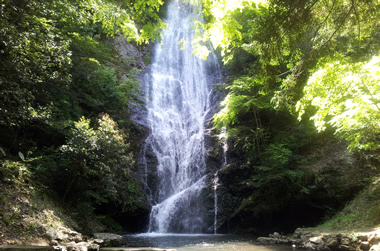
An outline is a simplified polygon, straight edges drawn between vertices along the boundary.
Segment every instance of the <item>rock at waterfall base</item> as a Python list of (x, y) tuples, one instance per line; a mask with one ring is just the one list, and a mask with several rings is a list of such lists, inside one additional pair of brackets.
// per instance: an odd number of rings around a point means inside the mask
[(94, 236), (99, 244), (103, 247), (119, 247), (123, 245), (124, 243), (123, 237), (119, 235), (111, 233), (94, 233)]
[(257, 242), (264, 244), (283, 244), (290, 245), (294, 244), (298, 248), (320, 251), (359, 251), (357, 250), (366, 251), (380, 251), (379, 239), (376, 233), (356, 234), (322, 234), (316, 231), (314, 232), (302, 229), (297, 229), (291, 237), (282, 235), (275, 233), (268, 236), (270, 237), (258, 237)]

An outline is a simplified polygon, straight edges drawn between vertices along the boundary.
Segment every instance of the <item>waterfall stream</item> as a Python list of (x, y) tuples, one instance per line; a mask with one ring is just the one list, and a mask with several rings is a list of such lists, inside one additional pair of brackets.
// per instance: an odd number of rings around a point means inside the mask
[[(167, 7), (167, 16), (165, 20), (169, 27), (164, 31), (162, 42), (155, 45), (153, 51), (151, 69), (145, 78), (147, 79), (146, 89), (147, 99), (147, 118), (150, 129), (150, 135), (146, 141), (144, 150), (150, 147), (157, 160), (156, 167), (156, 176), (154, 188), (149, 188), (151, 192), (149, 197), (153, 206), (150, 214), (149, 232), (168, 233), (198, 233), (205, 232), (210, 226), (207, 220), (207, 210), (201, 199), (204, 195), (209, 184), (209, 177), (206, 167), (204, 133), (205, 122), (210, 110), (211, 84), (221, 75), (216, 69), (218, 64), (215, 55), (209, 56), (208, 60), (202, 60), (192, 55), (192, 42), (194, 34), (193, 21), (200, 16), (200, 8), (185, 0), (171, 0)], [(182, 47), (179, 42), (183, 42)]]

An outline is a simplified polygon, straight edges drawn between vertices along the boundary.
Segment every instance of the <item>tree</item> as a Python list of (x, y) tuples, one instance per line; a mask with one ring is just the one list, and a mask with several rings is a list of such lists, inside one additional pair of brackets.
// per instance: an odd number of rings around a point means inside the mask
[[(299, 111), (304, 111), (300, 104), (313, 103), (316, 109), (316, 114), (313, 118), (319, 128), (323, 128), (324, 118), (335, 115), (335, 119), (327, 118), (331, 125), (336, 127), (338, 135), (352, 143), (350, 149), (369, 148), (376, 148), (378, 135), (378, 117), (375, 112), (378, 99), (376, 95), (378, 86), (377, 69), (371, 58), (379, 54), (380, 45), (374, 41), (379, 38), (380, 8), (378, 1), (355, 1), (335, 0), (330, 1), (314, 0), (290, 1), (271, 0), (265, 1), (216, 1), (205, 1), (205, 16), (209, 23), (200, 25), (205, 31), (204, 40), (210, 40), (216, 48), (220, 48), (225, 61), (234, 69), (234, 64), (241, 59), (234, 60), (235, 56), (241, 57), (243, 51), (254, 56), (253, 63), (239, 73), (253, 77), (261, 88), (253, 92), (250, 84), (252, 77), (246, 77), (244, 81), (240, 81), (241, 92), (246, 95), (242, 103), (242, 96), (236, 96), (235, 84), (230, 85), (230, 92), (225, 101), (226, 107), (215, 118), (215, 122), (220, 125), (223, 117), (227, 124), (235, 121), (237, 112), (250, 103), (255, 103), (259, 94), (265, 92), (268, 107), (272, 103), (277, 110), (288, 110), (295, 115)], [(322, 92), (328, 90), (338, 96), (342, 95), (346, 98), (326, 97)], [(369, 95), (372, 103), (357, 100)], [(348, 115), (348, 110), (355, 110), (363, 115)], [(356, 79), (346, 80), (351, 75)], [(357, 98), (349, 99), (349, 94)], [(347, 100), (352, 100), (353, 104), (349, 104)], [(368, 133), (364, 139), (364, 130)], [(342, 108), (349, 105), (353, 108)], [(360, 69), (363, 73), (359, 74)]]
[(316, 113), (311, 117), (319, 131), (325, 130), (327, 123), (336, 128), (336, 134), (350, 143), (349, 148), (352, 150), (378, 150), (380, 147), (380, 83), (380, 57), (374, 56), (370, 61), (357, 63), (351, 62), (345, 58), (339, 58), (339, 56), (335, 56), (332, 62), (324, 63), (320, 64), (309, 79), (304, 91), (304, 96), (298, 103), (297, 109), (299, 113), (299, 120), (310, 105), (316, 109)]
[(111, 203), (118, 203), (123, 212), (133, 211), (139, 204), (138, 199), (139, 187), (134, 170), (133, 172), (134, 159), (131, 153), (124, 133), (118, 129), (117, 124), (110, 118), (108, 114), (103, 114), (98, 121), (98, 129), (93, 129), (90, 125), (90, 120), (83, 117), (75, 123), (71, 138), (68, 140), (68, 144), (61, 146), (61, 150), (66, 163), (60, 167), (64, 170), (59, 171), (58, 179), (67, 183), (63, 196), (63, 200), (70, 197), (83, 202), (89, 202), (95, 209), (100, 205)]

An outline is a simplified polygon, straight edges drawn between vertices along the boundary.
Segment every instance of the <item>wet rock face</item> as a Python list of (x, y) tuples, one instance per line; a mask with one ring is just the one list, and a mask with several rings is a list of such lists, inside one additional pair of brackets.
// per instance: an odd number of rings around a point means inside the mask
[(257, 241), (264, 244), (277, 244), (294, 245), (293, 247), (301, 248), (310, 250), (323, 251), (369, 251), (371, 250), (376, 251), (380, 250), (378, 243), (379, 243), (379, 238), (378, 234), (374, 232), (370, 233), (360, 234), (322, 234), (317, 231), (312, 232), (299, 228), (290, 236), (286, 236), (275, 233), (268, 236), (270, 237), (259, 237)]
[(140, 69), (144, 69), (145, 65), (143, 59), (144, 51), (141, 52), (137, 47), (128, 42), (126, 38), (121, 35), (116, 35), (112, 41), (112, 42), (115, 47), (119, 52), (120, 56), (133, 67), (139, 68)]

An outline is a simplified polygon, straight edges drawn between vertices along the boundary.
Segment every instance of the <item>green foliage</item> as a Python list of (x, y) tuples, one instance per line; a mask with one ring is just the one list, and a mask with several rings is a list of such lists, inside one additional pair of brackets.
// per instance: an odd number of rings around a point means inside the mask
[[(115, 212), (130, 213), (142, 207), (141, 192), (133, 167), (135, 158), (127, 142), (126, 131), (131, 130), (128, 118), (129, 104), (135, 101), (138, 85), (137, 74), (141, 71), (134, 68), (135, 58), (123, 59), (112, 45), (112, 37), (120, 34), (126, 36), (128, 41), (135, 45), (139, 45), (160, 39), (160, 31), (166, 26), (158, 16), (162, 0), (141, 1), (99, 0), (18, 1), (2, 0), (0, 6), (0, 122), (1, 160), (22, 159), (27, 169), (6, 162), (7, 168), (1, 169), (1, 174), (11, 181), (24, 179), (29, 181), (36, 180), (50, 188), (67, 202), (78, 208), (82, 216), (107, 205), (102, 214), (114, 216)], [(120, 130), (111, 117), (117, 121), (122, 121)], [(111, 115), (101, 115), (97, 124), (98, 115), (107, 113)]]
[[(297, 1), (280, 1), (276, 0), (260, 1), (221, 1), (216, 4), (212, 1), (204, 0), (204, 13), (208, 24), (198, 23), (200, 28), (205, 30), (204, 34), (199, 33), (199, 41), (210, 40), (216, 48), (221, 50), (224, 60), (242, 80), (240, 85), (242, 90), (238, 93), (230, 87), (230, 92), (224, 102), (225, 107), (215, 118), (215, 122), (219, 126), (237, 123), (237, 115), (247, 108), (248, 99), (255, 103), (260, 91), (264, 93), (266, 105), (270, 106), (269, 99), (276, 109), (289, 110), (292, 114), (296, 114), (297, 104), (299, 100), (298, 110), (304, 112), (308, 101), (316, 110), (316, 114), (313, 118), (318, 128), (322, 129), (325, 122), (329, 122), (336, 130), (340, 137), (351, 142), (350, 149), (378, 149), (378, 101), (377, 95), (379, 82), (374, 55), (378, 55), (380, 47), (375, 41), (379, 38), (379, 16), (380, 6), (377, 1)], [(261, 86), (259, 90), (251, 91), (251, 76), (255, 76), (255, 82)], [(350, 73), (355, 79), (348, 80)], [(307, 116), (313, 116), (309, 109)], [(246, 65), (241, 67), (241, 61)], [(366, 98), (367, 94), (373, 97)], [(342, 94), (345, 98), (339, 98)], [(348, 98), (349, 94), (354, 98)]]
[[(234, 80), (232, 84), (227, 87), (230, 91), (222, 103), (223, 109), (217, 113), (214, 117), (214, 122), (217, 126), (219, 128), (232, 125), (238, 122), (238, 115), (246, 113), (251, 112), (255, 113), (256, 110), (261, 109), (271, 108), (272, 106), (270, 103), (270, 97), (264, 88), (261, 81), (255, 77), (248, 76), (244, 76)], [(256, 118), (257, 125), (260, 125), (258, 120), (260, 119)]]
[[(344, 139), (350, 142), (349, 148), (352, 150), (360, 149), (371, 150), (377, 150), (380, 146), (380, 138), (379, 140), (380, 128), (379, 124), (380, 118), (380, 62), (379, 57), (373, 57), (371, 61), (363, 63), (352, 63), (346, 62), (345, 58), (331, 62), (320, 65), (310, 78), (304, 90), (305, 95), (298, 103), (299, 118), (301, 118), (308, 106), (312, 106), (316, 108), (316, 114), (311, 118), (314, 122), (319, 130), (324, 130), (326, 122), (337, 128), (336, 133)], [(334, 57), (335, 60), (339, 57)]]
[(29, 185), (32, 181), (32, 175), (30, 171), (30, 165), (26, 162), (25, 161), (21, 162), (8, 160), (1, 160), (0, 163), (0, 176), (3, 181), (6, 182), (17, 184), (25, 183), (29, 183)]
[(77, 210), (74, 215), (85, 229), (87, 217), (95, 213), (100, 213), (108, 218), (117, 216), (122, 213), (126, 214), (135, 213), (139, 208), (144, 207), (144, 202), (141, 198), (142, 190), (137, 180), (137, 174), (134, 168), (134, 157), (127, 142), (128, 137), (107, 114), (103, 114), (97, 121), (97, 128), (92, 128), (90, 120), (83, 117), (75, 123), (66, 145), (61, 146), (59, 150), (53, 148), (45, 149), (45, 154), (32, 160), (34, 178), (56, 191), (65, 203), (68, 203)]
[(1, 91), (0, 96), (2, 107), (0, 114), (2, 125), (11, 126), (15, 126), (26, 123), (29, 119), (28, 109), (37, 109), (41, 106), (49, 104), (55, 100), (59, 94), (59, 92), (64, 90), (70, 81), (70, 77), (67, 71), (70, 67), (71, 63), (69, 47), (69, 42), (66, 35), (54, 26), (51, 20), (46, 18), (46, 12), (39, 13), (40, 10), (46, 7), (44, 3), (33, 3), (26, 1), (22, 1), (15, 3), (11, 1), (6, 1), (2, 3), (0, 27), (0, 72), (0, 81)]
[[(128, 152), (129, 147), (125, 140), (122, 132), (117, 128), (117, 124), (105, 113), (98, 121), (99, 127), (95, 130), (90, 127), (90, 120), (83, 118), (76, 122), (70, 139), (67, 145), (62, 145), (61, 150), (64, 156), (68, 161), (68, 166), (64, 166), (67, 185), (64, 197), (69, 195), (71, 191), (75, 191), (75, 196), (89, 196), (90, 201), (95, 204), (100, 204), (107, 203), (118, 198), (124, 198), (129, 192), (128, 181), (133, 178), (131, 169), (134, 163), (133, 158)], [(122, 192), (126, 194), (119, 194)]]
[[(98, 114), (105, 111), (114, 116), (125, 114), (125, 105), (129, 100), (132, 91), (126, 92), (124, 88), (118, 86), (122, 84), (120, 71), (128, 71), (132, 68), (126, 66), (118, 57), (114, 57), (115, 53), (105, 39), (105, 35), (113, 35), (125, 28), (114, 29), (119, 21), (121, 25), (133, 25), (124, 21), (133, 16), (133, 10), (125, 9), (111, 1), (70, 1), (63, 0), (33, 3), (28, 1), (11, 2), (6, 0), (1, 6), (0, 37), (0, 100), (3, 105), (0, 111), (1, 125), (7, 127), (11, 127), (17, 135), (17, 128), (21, 126), (29, 126), (37, 121), (59, 128), (60, 133), (66, 134), (61, 129), (72, 125), (72, 121), (77, 119), (82, 115), (94, 117)], [(129, 39), (144, 42), (154, 37), (129, 35)], [(132, 90), (137, 88), (130, 83), (137, 83), (134, 79), (135, 73), (131, 74), (126, 78)], [(159, 0), (156, 4), (150, 3), (151, 8), (158, 10)], [(147, 22), (154, 19), (146, 18)]]

